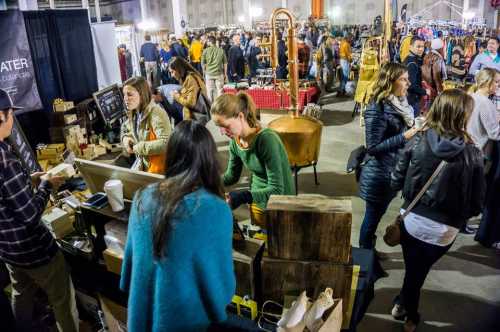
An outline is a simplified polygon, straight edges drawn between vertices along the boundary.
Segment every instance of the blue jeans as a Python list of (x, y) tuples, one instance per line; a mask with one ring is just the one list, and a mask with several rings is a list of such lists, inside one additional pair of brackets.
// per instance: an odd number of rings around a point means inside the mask
[(347, 83), (349, 78), (350, 72), (350, 65), (349, 61), (344, 59), (340, 59), (340, 64), (342, 71), (342, 76), (341, 80), (340, 89), (341, 92), (345, 92), (346, 83)]
[(359, 244), (360, 248), (371, 249), (375, 247), (376, 236), (375, 235), (378, 225), (382, 217), (385, 213), (392, 199), (385, 202), (374, 202), (366, 201), (366, 207), (364, 219), (361, 227), (360, 232)]

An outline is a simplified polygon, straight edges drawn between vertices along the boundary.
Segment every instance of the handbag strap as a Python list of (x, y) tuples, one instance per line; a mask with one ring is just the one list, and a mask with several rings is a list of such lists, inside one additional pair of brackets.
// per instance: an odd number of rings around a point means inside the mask
[(406, 209), (402, 216), (403, 219), (407, 216), (422, 197), (427, 190), (429, 188), (433, 181), (441, 171), (443, 169), (447, 162), (444, 160), (442, 160), (434, 172), (416, 196)]

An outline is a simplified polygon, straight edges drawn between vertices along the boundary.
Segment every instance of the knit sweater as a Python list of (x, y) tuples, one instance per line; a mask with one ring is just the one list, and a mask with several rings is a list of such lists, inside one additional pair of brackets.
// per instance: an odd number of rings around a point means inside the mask
[(474, 100), (474, 108), (467, 125), (467, 131), (472, 137), (477, 147), (482, 150), (488, 141), (491, 140), (500, 141), (500, 128), (497, 116), (497, 111), (493, 102), (486, 97), (475, 92), (472, 96)]
[(294, 189), (292, 176), (288, 159), (287, 153), (278, 135), (272, 129), (266, 128), (260, 131), (247, 149), (243, 149), (234, 138), (230, 143), (228, 166), (223, 178), (225, 186), (229, 186), (235, 184), (240, 179), (243, 164), (252, 174), (250, 191), (252, 195), (253, 201), (260, 209), (265, 209), (268, 201), (271, 195), (290, 195), (294, 194)]
[(184, 215), (173, 220), (174, 226), (166, 240), (165, 257), (158, 259), (154, 257), (152, 232), (153, 215), (157, 210), (159, 204), (156, 191), (158, 185), (151, 185), (135, 196), (129, 219), (128, 233), (121, 274), (120, 289), (129, 293), (128, 302), (128, 330), (132, 332), (141, 331), (152, 331), (173, 332), (182, 331), (193, 332), (203, 331), (213, 322), (224, 321), (227, 317), (225, 310), (235, 292), (235, 281), (232, 257), (232, 216), (230, 208), (223, 200), (201, 189), (185, 196), (178, 209), (185, 211)]

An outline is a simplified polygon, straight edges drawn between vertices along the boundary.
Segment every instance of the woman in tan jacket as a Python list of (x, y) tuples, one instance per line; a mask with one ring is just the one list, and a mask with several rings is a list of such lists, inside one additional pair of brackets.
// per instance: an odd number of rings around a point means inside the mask
[(121, 141), (125, 152), (130, 155), (135, 154), (136, 160), (132, 169), (154, 173), (163, 174), (165, 169), (165, 155), (168, 139), (171, 133), (171, 126), (166, 112), (152, 100), (149, 86), (145, 79), (141, 77), (133, 77), (125, 82), (123, 88), (124, 100), (128, 112), (128, 117), (121, 127)]
[(197, 119), (198, 114), (193, 114), (200, 111), (196, 109), (196, 108), (200, 92), (208, 101), (206, 87), (203, 79), (199, 72), (187, 62), (187, 61), (180, 57), (174, 57), (169, 64), (169, 70), (171, 74), (182, 86), (180, 91), (173, 91), (172, 96), (174, 100), (172, 107), (178, 110), (182, 108), (183, 118), (184, 120), (189, 119)]

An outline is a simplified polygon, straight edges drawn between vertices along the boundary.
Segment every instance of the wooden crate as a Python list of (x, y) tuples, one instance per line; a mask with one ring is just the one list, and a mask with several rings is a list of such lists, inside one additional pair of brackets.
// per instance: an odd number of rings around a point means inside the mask
[(353, 271), (353, 266), (349, 264), (339, 264), (328, 262), (298, 261), (262, 257), (262, 301), (272, 300), (280, 303), (284, 303), (285, 296), (298, 296), (302, 291), (306, 290), (309, 297), (316, 299), (321, 291), (330, 286), (333, 290), (333, 298), (342, 298), (343, 304), (343, 315), (345, 322), (349, 321), (349, 315), (348, 311), (351, 298), (351, 291)]
[(236, 279), (236, 295), (243, 297), (247, 295), (253, 300), (259, 302), (261, 297), (261, 261), (264, 250), (264, 242), (256, 239), (248, 239), (243, 241), (234, 241), (233, 246), (233, 260)]
[(268, 256), (281, 259), (302, 260), (329, 261), (346, 264), (350, 262), (351, 256), (351, 246), (350, 239), (351, 235), (352, 209), (350, 198), (332, 198), (327, 196), (307, 194), (295, 196), (271, 196), (265, 213), (268, 236)]

